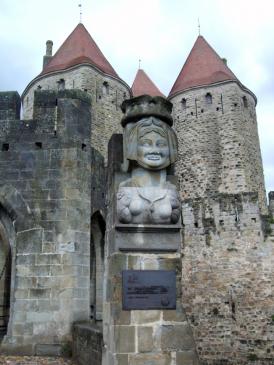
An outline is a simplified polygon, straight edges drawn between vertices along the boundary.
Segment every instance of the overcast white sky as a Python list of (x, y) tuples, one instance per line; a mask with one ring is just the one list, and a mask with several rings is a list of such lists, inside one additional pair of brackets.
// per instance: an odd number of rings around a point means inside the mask
[[(257, 113), (267, 192), (274, 189), (274, 44), (274, 0), (253, 1), (249, 0), (92, 0), (82, 0), (83, 22), (95, 41), (121, 78), (131, 85), (138, 67), (138, 58), (142, 59), (142, 67), (157, 85), (163, 93), (168, 94), (180, 70), (198, 35), (197, 19), (200, 19), (201, 33), (221, 57), (226, 57), (229, 66), (243, 84), (253, 91), (258, 99)], [(25, 87), (41, 70), (46, 39), (54, 40), (54, 53), (79, 22), (79, 0), (0, 0), (0, 91), (16, 90), (21, 94)]]

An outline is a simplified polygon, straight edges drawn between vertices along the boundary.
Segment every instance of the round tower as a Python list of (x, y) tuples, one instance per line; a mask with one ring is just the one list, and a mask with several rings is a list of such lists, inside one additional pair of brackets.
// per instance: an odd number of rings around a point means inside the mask
[(106, 160), (108, 142), (112, 134), (121, 132), (120, 122), (122, 115), (120, 106), (124, 99), (131, 97), (130, 87), (121, 79), (108, 61), (82, 23), (79, 23), (55, 54), (51, 57), (51, 50), (52, 44), (46, 43), (46, 62), (41, 73), (29, 83), (22, 95), (24, 119), (33, 119), (33, 108), (34, 92), (41, 89), (46, 90), (79, 89), (85, 91), (90, 94), (92, 101), (91, 112), (92, 112), (91, 135), (91, 145), (100, 152)]
[(174, 106), (173, 112), (176, 130), (179, 142), (179, 158), (176, 168), (180, 183), (182, 199), (211, 196), (219, 193), (236, 194), (234, 193), (257, 192), (261, 213), (267, 213), (264, 180), (256, 117), (256, 96), (242, 84), (227, 66), (225, 60), (221, 59), (203, 37), (199, 35), (168, 97)]

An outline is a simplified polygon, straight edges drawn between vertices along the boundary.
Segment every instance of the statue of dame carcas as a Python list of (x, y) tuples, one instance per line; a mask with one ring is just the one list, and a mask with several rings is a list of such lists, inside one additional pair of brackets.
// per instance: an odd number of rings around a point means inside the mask
[(132, 177), (120, 183), (117, 195), (117, 214), (119, 222), (123, 224), (145, 224), (155, 225), (164, 224), (166, 225), (178, 223), (180, 216), (180, 199), (175, 185), (167, 181), (167, 167), (174, 163), (177, 157), (177, 140), (176, 135), (171, 127), (173, 122), (171, 117), (172, 105), (169, 101), (161, 97), (153, 97), (145, 95), (123, 101), (122, 108), (124, 115), (122, 122), (124, 129), (124, 165)]

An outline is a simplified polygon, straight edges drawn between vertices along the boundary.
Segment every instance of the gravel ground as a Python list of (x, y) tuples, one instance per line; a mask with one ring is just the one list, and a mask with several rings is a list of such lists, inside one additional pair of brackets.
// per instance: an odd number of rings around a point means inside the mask
[(18, 356), (6, 356), (0, 355), (0, 365), (77, 365), (77, 363), (71, 359), (67, 359), (58, 357), (47, 357), (25, 356), (22, 357)]

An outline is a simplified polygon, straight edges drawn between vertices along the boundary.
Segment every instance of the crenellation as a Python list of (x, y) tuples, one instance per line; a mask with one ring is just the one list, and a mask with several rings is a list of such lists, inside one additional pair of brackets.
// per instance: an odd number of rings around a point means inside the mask
[[(82, 65), (68, 70), (40, 77), (27, 87), (22, 97), (23, 103), (24, 119), (37, 119), (37, 113), (34, 102), (35, 95), (41, 91), (45, 90), (49, 90), (49, 98), (52, 94), (51, 104), (52, 108), (52, 114), (46, 113), (52, 121), (55, 117), (54, 102), (54, 98), (58, 89), (57, 83), (62, 77), (65, 81), (65, 90), (76, 89), (81, 90), (91, 97), (91, 111), (92, 115), (91, 132), (91, 145), (107, 159), (107, 143), (113, 133), (121, 133), (120, 120), (122, 116), (120, 106), (124, 99), (130, 97), (131, 93), (129, 87), (121, 80), (105, 75), (97, 69), (88, 65)], [(102, 93), (104, 83), (108, 83), (108, 93)], [(38, 83), (42, 88), (37, 90)]]

